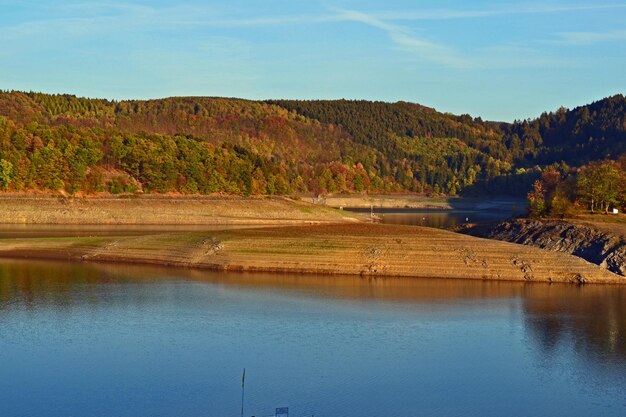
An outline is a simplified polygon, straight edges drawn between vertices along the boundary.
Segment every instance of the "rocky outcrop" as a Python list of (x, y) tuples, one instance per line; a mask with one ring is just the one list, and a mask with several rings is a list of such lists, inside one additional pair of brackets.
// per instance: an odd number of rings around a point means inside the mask
[(587, 225), (555, 220), (516, 219), (503, 222), (481, 233), (485, 237), (515, 243), (533, 246), (553, 251), (565, 252), (584, 259), (619, 275), (626, 276), (626, 242), (623, 237), (599, 230), (591, 226)]

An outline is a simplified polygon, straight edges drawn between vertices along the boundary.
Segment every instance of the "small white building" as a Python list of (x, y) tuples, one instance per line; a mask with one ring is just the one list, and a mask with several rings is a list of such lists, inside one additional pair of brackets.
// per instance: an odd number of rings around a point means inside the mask
[(612, 212), (612, 214), (617, 215), (619, 214), (619, 210), (616, 208), (614, 208)]

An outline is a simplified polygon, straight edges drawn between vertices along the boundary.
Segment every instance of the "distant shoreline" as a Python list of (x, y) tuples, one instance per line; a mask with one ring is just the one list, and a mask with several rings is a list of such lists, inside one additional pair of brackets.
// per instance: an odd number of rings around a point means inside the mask
[(369, 213), (350, 212), (346, 209), (402, 210), (409, 209), (432, 210), (482, 210), (523, 212), (525, 201), (513, 198), (488, 198), (433, 197), (407, 194), (373, 195), (337, 195), (318, 197), (309, 195), (287, 196), (256, 196), (156, 194), (142, 195), (111, 195), (69, 196), (47, 193), (0, 193), (0, 224), (143, 225), (157, 225), (288, 224), (327, 223), (369, 221)]
[(101, 196), (82, 198), (41, 195), (0, 195), (0, 224), (97, 225), (252, 225), (277, 224), (296, 224), (358, 222), (368, 218), (363, 214), (344, 212), (335, 209), (285, 197), (187, 196), (160, 195), (120, 197)]
[(302, 201), (309, 201), (335, 208), (341, 208), (368, 209), (372, 207), (380, 209), (419, 209), (442, 210), (512, 210), (520, 212), (524, 211), (527, 203), (524, 199), (504, 197), (469, 197), (429, 196), (418, 194), (376, 194), (366, 195), (352, 194), (342, 195), (338, 194), (319, 197), (302, 197)]

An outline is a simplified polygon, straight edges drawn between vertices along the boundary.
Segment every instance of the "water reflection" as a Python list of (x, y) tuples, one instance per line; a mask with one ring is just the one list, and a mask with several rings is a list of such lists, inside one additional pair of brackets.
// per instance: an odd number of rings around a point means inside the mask
[[(459, 210), (461, 209), (447, 210), (415, 209), (386, 209), (382, 208), (374, 209), (374, 213), (381, 218), (382, 223), (387, 224), (391, 224), (432, 227), (446, 229), (452, 229), (460, 225), (468, 223), (475, 224), (480, 224), (489, 223), (509, 218), (517, 214), (516, 210), (509, 208), (504, 208), (500, 207), (495, 209), (471, 210)], [(369, 212), (369, 210), (363, 209), (350, 209), (351, 211), (360, 212)]]
[[(282, 274), (229, 274), (179, 269), (3, 260), (0, 264), (0, 402), (9, 415), (238, 415), (238, 373), (243, 365), (250, 369), (249, 415), (269, 415), (273, 406), (290, 405), (299, 415), (425, 415), (506, 415), (513, 403), (533, 415), (624, 415), (626, 404), (619, 393), (626, 390), (626, 288), (618, 286), (582, 286), (452, 280), (380, 279)], [(41, 395), (40, 402), (29, 401), (29, 395)]]
[(394, 212), (383, 212), (379, 214), (384, 224), (394, 224), (418, 226), (432, 227), (446, 229), (451, 229), (459, 225), (468, 223), (479, 224), (496, 221), (511, 217), (511, 212), (507, 211), (498, 211), (494, 212), (482, 211), (458, 211), (416, 211)]
[(535, 341), (548, 355), (555, 354), (565, 346), (571, 346), (591, 360), (600, 360), (604, 366), (607, 360), (612, 360), (622, 365), (626, 356), (626, 288), (611, 286), (549, 286), (542, 288), (528, 287), (524, 299), (525, 320), (530, 333)]
[(455, 280), (396, 278), (368, 278), (343, 276), (248, 273), (235, 273), (227, 274), (219, 272), (124, 265), (79, 265), (62, 262), (3, 260), (0, 264), (0, 311), (9, 309), (19, 304), (32, 308), (47, 305), (63, 309), (73, 305), (108, 304), (112, 302), (133, 303), (147, 302), (142, 298), (129, 299), (107, 296), (109, 286), (111, 293), (118, 293), (120, 286), (153, 283), (166, 280), (193, 281), (231, 287), (301, 293), (310, 296), (327, 298), (384, 301), (409, 303), (455, 303), (480, 299), (521, 299), (525, 321), (532, 337), (547, 352), (555, 351), (561, 343), (573, 343), (584, 352), (597, 351), (603, 354), (616, 355), (626, 358), (626, 288), (619, 286), (589, 285), (583, 286), (504, 282), (477, 282), (470, 280)]

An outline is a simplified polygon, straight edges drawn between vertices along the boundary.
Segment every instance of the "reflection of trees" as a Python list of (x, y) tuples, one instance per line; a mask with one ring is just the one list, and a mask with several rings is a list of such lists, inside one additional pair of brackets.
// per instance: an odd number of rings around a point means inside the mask
[(416, 213), (400, 214), (396, 213), (386, 214), (383, 215), (383, 222), (387, 224), (397, 224), (432, 227), (439, 228), (448, 228), (453, 227), (462, 222), (461, 215), (457, 214), (431, 212), (429, 213)]
[[(370, 279), (354, 277), (324, 275), (228, 273), (194, 270), (116, 265), (82, 264), (2, 260), (0, 264), (0, 313), (16, 303), (26, 307), (47, 304), (63, 309), (76, 305), (109, 305), (113, 303), (139, 303), (164, 301), (137, 286), (129, 287), (120, 293), (118, 284), (138, 284), (177, 278), (232, 287), (276, 291), (299, 292), (308, 297), (326, 297), (342, 299), (382, 300), (409, 303), (456, 303), (461, 300), (498, 299), (514, 298), (521, 300), (527, 330), (534, 343), (549, 355), (563, 347), (571, 347), (586, 358), (598, 358), (605, 362), (611, 359), (623, 364), (626, 357), (626, 286), (590, 285), (585, 286), (537, 284), (510, 282), (479, 282), (467, 280), (449, 280), (400, 278)], [(177, 298), (176, 292), (163, 296)], [(190, 300), (182, 299), (176, 302), (184, 303)]]
[(103, 302), (97, 294), (98, 288), (97, 284), (103, 284), (114, 281), (119, 282), (125, 278), (116, 277), (100, 268), (61, 262), (1, 260), (0, 265), (0, 312), (8, 306), (15, 304), (34, 306), (38, 304), (47, 304), (62, 308), (75, 304)]
[(598, 285), (590, 286), (553, 285), (548, 287), (542, 286), (529, 286), (525, 288), (524, 307), (526, 324), (530, 334), (548, 355), (566, 344), (588, 358), (601, 358), (605, 361), (613, 359), (622, 362), (626, 359), (626, 288), (619, 286), (606, 286)]
[(397, 278), (364, 278), (356, 276), (344, 276), (300, 274), (244, 273), (229, 273), (200, 270), (177, 269), (147, 266), (103, 264), (81, 264), (61, 262), (1, 260), (0, 265), (0, 310), (9, 302), (19, 302), (25, 304), (42, 303), (59, 306), (67, 306), (73, 304), (95, 304), (107, 301), (107, 286), (122, 283), (144, 283), (167, 279), (177, 278), (226, 286), (275, 291), (299, 292), (311, 297), (324, 297), (346, 299), (366, 299), (406, 302), (455, 302), (460, 299), (479, 299), (516, 297), (523, 293), (524, 284), (515, 282), (479, 282), (463, 280)]
[(421, 212), (382, 211), (383, 223), (388, 224), (395, 224), (432, 227), (446, 229), (451, 228), (467, 222), (474, 223), (484, 223), (506, 218), (511, 216), (512, 211), (508, 210), (480, 211), (470, 211), (441, 210), (437, 211)]

